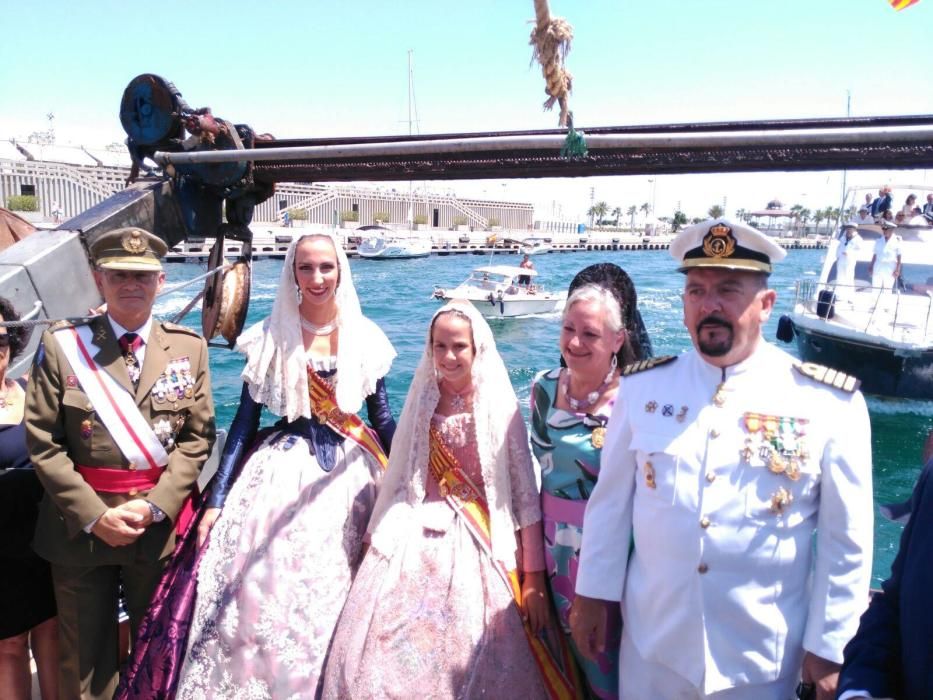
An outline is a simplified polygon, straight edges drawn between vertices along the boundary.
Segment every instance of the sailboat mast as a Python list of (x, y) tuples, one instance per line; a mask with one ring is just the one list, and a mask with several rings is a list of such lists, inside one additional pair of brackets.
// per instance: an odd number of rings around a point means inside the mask
[[(409, 48), (408, 53), (408, 127), (409, 137), (413, 132), (412, 108), (414, 99), (413, 90), (413, 50)], [(414, 219), (413, 206), (412, 181), (409, 179), (408, 207), (407, 220), (409, 231), (413, 230), (413, 217)]]

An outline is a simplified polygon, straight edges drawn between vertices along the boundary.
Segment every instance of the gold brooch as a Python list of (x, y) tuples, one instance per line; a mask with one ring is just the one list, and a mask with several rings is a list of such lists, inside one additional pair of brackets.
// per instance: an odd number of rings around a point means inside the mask
[(788, 506), (793, 502), (793, 495), (788, 492), (784, 487), (780, 487), (771, 497), (770, 506), (771, 512), (777, 515), (781, 515)]
[(142, 252), (146, 249), (147, 245), (140, 231), (134, 229), (124, 234), (121, 238), (121, 246), (127, 251), (134, 254), (138, 254)]
[(591, 433), (591, 444), (596, 449), (601, 449), (603, 446), (605, 441), (606, 429), (604, 426), (596, 426)]
[(650, 461), (646, 461), (643, 468), (645, 476), (645, 484), (648, 488), (652, 489), (656, 489), (656, 485), (655, 472), (653, 465)]

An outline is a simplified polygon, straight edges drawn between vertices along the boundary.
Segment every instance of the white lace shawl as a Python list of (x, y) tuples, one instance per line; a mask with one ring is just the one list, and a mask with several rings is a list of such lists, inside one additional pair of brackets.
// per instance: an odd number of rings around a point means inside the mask
[[(490, 512), (493, 556), (511, 569), (516, 565), (516, 530), (541, 520), (538, 508), (518, 515), (514, 514), (510, 472), (509, 427), (518, 423), (524, 428), (517, 399), (487, 323), (469, 302), (454, 301), (441, 308), (434, 316), (452, 310), (464, 312), (471, 321), (476, 354), (472, 368), (473, 394), (473, 414), (480, 465)], [(373, 547), (387, 555), (391, 553), (409, 527), (415, 506), (424, 500), (428, 478), (429, 428), (440, 396), (435, 374), (429, 328), (424, 352), (416, 371), (395, 433), (388, 467), (381, 486), (369, 527)], [(527, 436), (523, 444), (527, 450)]]
[[(295, 249), (304, 236), (292, 241), (286, 255), (275, 300), (270, 316), (246, 330), (238, 339), (237, 349), (246, 354), (247, 360), (241, 376), (248, 385), (252, 400), (263, 403), (270, 411), (291, 421), (301, 416), (310, 417), (307, 364), (300, 323), (294, 268)], [(340, 273), (336, 294), (338, 333), (336, 400), (341, 410), (348, 413), (357, 413), (366, 397), (374, 392), (378, 379), (386, 375), (396, 354), (390, 342), (378, 326), (363, 316), (346, 255), (340, 242), (331, 234), (312, 234), (325, 237), (332, 241), (336, 250)]]

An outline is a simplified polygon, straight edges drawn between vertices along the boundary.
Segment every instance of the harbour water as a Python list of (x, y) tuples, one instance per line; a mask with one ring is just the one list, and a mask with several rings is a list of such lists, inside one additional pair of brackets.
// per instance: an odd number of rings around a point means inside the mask
[[(465, 279), (471, 268), (488, 262), (488, 258), (469, 255), (383, 262), (364, 260), (351, 260), (352, 273), (365, 314), (381, 326), (399, 353), (387, 382), (394, 414), (398, 415), (424, 343), (427, 324), (438, 303), (430, 298), (434, 284), (449, 287)], [(565, 288), (579, 269), (596, 262), (611, 261), (625, 268), (632, 277), (639, 293), (639, 305), (651, 337), (655, 354), (677, 354), (689, 347), (689, 339), (682, 323), (679, 295), (683, 280), (667, 251), (614, 251), (540, 255), (533, 260), (547, 288)], [(933, 404), (926, 402), (868, 398), (871, 415), (876, 505), (908, 499), (921, 466), (920, 454), (927, 433), (933, 425)], [(530, 382), (537, 371), (558, 365), (559, 315), (491, 321), (494, 334), (520, 399), (526, 406)], [(792, 250), (770, 279), (778, 294), (778, 306), (766, 329), (766, 338), (773, 341), (778, 316), (790, 309), (797, 278), (818, 275), (824, 250)], [(228, 427), (236, 409), (241, 386), (239, 378), (243, 357), (233, 351), (211, 348), (212, 381), (219, 427)], [(253, 288), (248, 323), (259, 321), (270, 312), (283, 262), (275, 260), (259, 260), (253, 265)], [(873, 586), (887, 577), (898, 543), (902, 526), (884, 520), (877, 512)], [(160, 298), (155, 311), (160, 318), (168, 318), (180, 310), (200, 286), (195, 285)], [(196, 264), (168, 265), (169, 285), (200, 275), (204, 268)], [(199, 330), (201, 320), (195, 311), (182, 322)], [(494, 262), (518, 263), (514, 255)], [(272, 423), (272, 416), (266, 416), (263, 423)]]

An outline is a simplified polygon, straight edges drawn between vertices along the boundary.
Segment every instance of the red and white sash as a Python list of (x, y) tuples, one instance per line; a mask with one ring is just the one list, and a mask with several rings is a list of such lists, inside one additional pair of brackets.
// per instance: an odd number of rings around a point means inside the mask
[(67, 327), (56, 331), (54, 335), (100, 419), (125, 457), (139, 469), (159, 468), (168, 464), (168, 455), (158, 438), (136, 404), (134, 396), (105, 371), (96, 364), (88, 347), (93, 344), (91, 327), (85, 325), (77, 327)]

